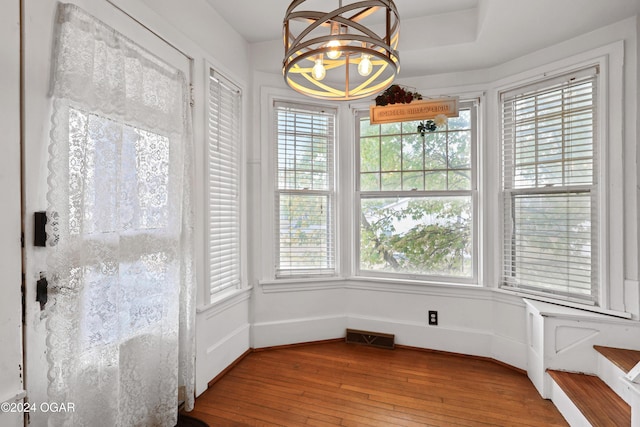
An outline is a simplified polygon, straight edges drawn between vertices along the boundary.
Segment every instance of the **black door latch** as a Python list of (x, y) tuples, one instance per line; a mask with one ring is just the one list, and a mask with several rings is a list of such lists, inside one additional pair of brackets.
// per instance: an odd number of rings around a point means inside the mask
[(37, 281), (36, 286), (36, 301), (40, 303), (40, 310), (44, 310), (46, 304), (48, 299), (48, 283), (45, 275), (41, 273), (41, 278)]

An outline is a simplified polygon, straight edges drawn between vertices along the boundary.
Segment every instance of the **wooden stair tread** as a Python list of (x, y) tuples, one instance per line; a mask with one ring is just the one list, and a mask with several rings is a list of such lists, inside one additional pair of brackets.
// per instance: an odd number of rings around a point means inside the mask
[(595, 376), (583, 374), (549, 370), (547, 372), (562, 389), (591, 424), (593, 427), (604, 426), (631, 426), (631, 411), (630, 406), (599, 378)]
[(626, 373), (628, 373), (640, 360), (640, 351), (626, 349), (607, 347), (596, 345), (594, 345), (594, 349), (600, 353), (618, 367)]

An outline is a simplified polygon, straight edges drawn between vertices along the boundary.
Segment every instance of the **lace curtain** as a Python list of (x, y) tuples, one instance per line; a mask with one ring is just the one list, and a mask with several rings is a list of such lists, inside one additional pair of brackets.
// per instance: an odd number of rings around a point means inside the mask
[(73, 402), (75, 411), (50, 415), (49, 424), (81, 426), (175, 426), (177, 418), (179, 386), (185, 386), (187, 411), (193, 408), (194, 384), (194, 274), (192, 250), (191, 171), (191, 140), (187, 85), (183, 74), (72, 4), (60, 4), (57, 17), (52, 84), (53, 108), (49, 154), (48, 225), (48, 273), (51, 295), (46, 314), (47, 318), (49, 373), (49, 396), (52, 402)]

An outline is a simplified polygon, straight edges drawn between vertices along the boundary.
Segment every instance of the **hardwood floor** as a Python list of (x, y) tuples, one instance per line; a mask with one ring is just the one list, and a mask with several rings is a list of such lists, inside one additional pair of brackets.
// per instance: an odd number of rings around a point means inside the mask
[(249, 354), (197, 399), (195, 409), (190, 415), (207, 422), (211, 427), (226, 426), (500, 426), (567, 426), (566, 422), (552, 403), (541, 398), (524, 373), (487, 360), (442, 353), (399, 348), (388, 350), (338, 342), (330, 342), (253, 352)]

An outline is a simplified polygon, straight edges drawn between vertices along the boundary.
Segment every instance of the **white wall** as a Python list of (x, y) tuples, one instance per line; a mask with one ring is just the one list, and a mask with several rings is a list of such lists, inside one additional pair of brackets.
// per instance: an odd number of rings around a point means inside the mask
[[(259, 285), (254, 294), (254, 317), (252, 346), (258, 348), (344, 337), (347, 328), (394, 334), (398, 345), (447, 351), (493, 358), (522, 369), (526, 368), (525, 340), (526, 336), (524, 305), (521, 298), (493, 292), (489, 289), (477, 287), (471, 288), (401, 284), (392, 285), (370, 281), (350, 279), (327, 282), (298, 284), (294, 283), (281, 284), (270, 282)], [(439, 326), (427, 326), (427, 314), (428, 310), (437, 310), (439, 314)]]
[[(610, 56), (613, 84), (607, 88), (610, 103), (605, 114), (610, 124), (609, 141), (615, 146), (611, 148), (609, 189), (616, 202), (607, 206), (608, 224), (614, 245), (607, 258), (611, 269), (607, 284), (614, 290), (611, 309), (632, 313), (636, 321), (640, 314), (638, 303), (638, 170), (636, 165), (637, 73), (637, 21), (634, 17), (489, 69), (398, 80), (399, 84), (415, 88), (426, 97), (447, 94), (480, 96), (481, 102), (482, 154), (483, 185), (481, 231), (484, 237), (481, 255), (486, 259), (479, 279), (483, 287), (448, 286), (426, 286), (351, 278), (349, 248), (353, 247), (350, 240), (342, 248), (343, 278), (330, 281), (289, 280), (278, 282), (269, 277), (270, 266), (264, 265), (252, 271), (256, 284), (253, 300), (253, 346), (259, 347), (342, 337), (347, 327), (395, 334), (398, 344), (491, 357), (523, 369), (527, 367), (527, 337), (525, 307), (520, 296), (498, 289), (500, 249), (498, 217), (499, 161), (497, 126), (497, 89), (506, 81), (553, 63), (560, 63), (570, 57), (582, 58), (612, 45), (621, 46), (623, 54)], [(278, 97), (287, 92), (281, 76), (257, 71), (254, 75), (254, 110), (261, 109), (261, 123), (254, 123), (255, 140), (252, 167), (263, 174), (251, 181), (250, 196), (257, 208), (251, 227), (262, 240), (260, 247), (251, 252), (256, 267), (273, 246), (269, 228), (269, 195), (264, 186), (268, 151), (262, 150), (262, 157), (257, 150), (268, 145), (269, 98)], [(340, 153), (348, 152), (353, 145), (352, 121), (348, 104), (343, 104), (340, 116)], [(344, 192), (338, 199), (349, 204), (353, 182), (350, 178), (341, 183)], [(439, 311), (440, 324), (436, 327), (427, 325), (427, 310)], [(271, 45), (251, 46), (260, 62)], [(350, 239), (353, 225), (342, 225), (340, 237)], [(347, 166), (338, 172), (347, 177), (351, 168)], [(286, 98), (299, 99), (291, 90)]]
[[(0, 404), (10, 399), (13, 404), (22, 400), (13, 400), (23, 389), (22, 331), (21, 310), (21, 262), (20, 235), (21, 231), (20, 212), (20, 88), (19, 84), (20, 62), (20, 50), (19, 1), (15, 0), (3, 3), (3, 11), (0, 16), (0, 67), (2, 71), (0, 82), (0, 129), (2, 129), (2, 156), (0, 156), (0, 199), (3, 207), (0, 211), (0, 270), (0, 333)], [(21, 413), (0, 411), (0, 426), (21, 426), (23, 418)]]

